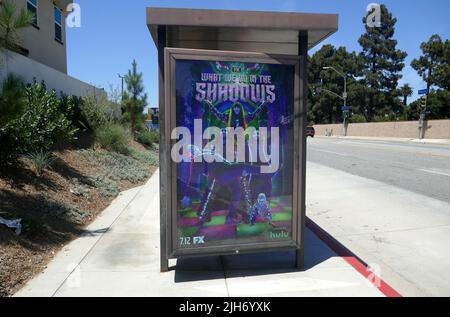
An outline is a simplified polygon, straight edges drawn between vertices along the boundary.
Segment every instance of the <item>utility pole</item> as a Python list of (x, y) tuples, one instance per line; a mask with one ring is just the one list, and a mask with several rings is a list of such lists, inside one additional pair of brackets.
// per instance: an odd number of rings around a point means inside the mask
[(121, 91), (122, 101), (123, 103), (124, 95), (124, 80), (126, 76), (122, 76), (121, 74), (118, 74), (118, 76), (121, 80)]
[(348, 127), (348, 123), (347, 120), (349, 116), (350, 111), (347, 105), (348, 92), (347, 91), (347, 76), (335, 68), (331, 66), (326, 66), (328, 67), (323, 67), (324, 70), (328, 70), (330, 69), (337, 73), (339, 75), (344, 79), (344, 92), (342, 96), (342, 97), (328, 90), (324, 89), (323, 90), (334, 95), (338, 97), (344, 101), (343, 112), (343, 132), (344, 136), (347, 136)]

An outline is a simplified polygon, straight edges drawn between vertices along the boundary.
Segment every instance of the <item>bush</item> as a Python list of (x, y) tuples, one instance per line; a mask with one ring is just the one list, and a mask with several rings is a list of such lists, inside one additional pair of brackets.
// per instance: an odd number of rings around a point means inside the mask
[(144, 131), (137, 134), (136, 140), (140, 143), (142, 144), (150, 147), (154, 145), (155, 144), (159, 144), (159, 134), (157, 131), (151, 130), (153, 131)]
[(119, 124), (109, 123), (105, 125), (96, 129), (95, 132), (95, 139), (98, 144), (104, 149), (120, 153), (127, 153), (128, 147), (131, 137), (129, 131)]
[[(3, 150), (2, 158), (9, 158), (21, 154), (39, 151), (49, 151), (56, 143), (67, 140), (73, 137), (77, 130), (72, 127), (72, 123), (64, 114), (60, 107), (60, 99), (57, 98), (55, 91), (47, 92), (45, 85), (36, 83), (29, 85), (25, 90), (25, 105), (24, 109), (19, 117), (9, 122), (0, 132), (0, 140), (2, 144), (8, 144), (7, 153)], [(68, 109), (72, 108), (69, 103)]]
[(113, 122), (120, 122), (122, 119), (122, 115), (120, 105), (117, 104), (108, 100), (107, 96), (101, 96), (89, 95), (91, 96), (84, 97), (81, 106), (81, 116), (86, 123), (88, 129), (94, 131), (107, 124)]
[(359, 114), (355, 114), (353, 115), (352, 115), (350, 119), (350, 123), (363, 123), (367, 122), (366, 118), (363, 115)]
[(45, 170), (50, 168), (53, 163), (55, 159), (52, 156), (51, 152), (46, 151), (42, 150), (38, 150), (27, 155), (28, 160), (30, 161), (38, 176), (41, 176), (44, 171)]
[(84, 115), (83, 110), (84, 100), (82, 97), (74, 96), (68, 96), (61, 92), (62, 99), (61, 97), (60, 108), (64, 115), (72, 122), (73, 126), (80, 130), (87, 130), (89, 126), (88, 121)]

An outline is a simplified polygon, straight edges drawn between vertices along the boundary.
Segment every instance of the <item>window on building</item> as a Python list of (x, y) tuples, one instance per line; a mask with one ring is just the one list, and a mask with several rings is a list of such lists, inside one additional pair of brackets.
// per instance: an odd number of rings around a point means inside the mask
[(27, 7), (28, 11), (29, 11), (34, 14), (34, 18), (33, 25), (37, 26), (38, 24), (38, 0), (27, 0)]
[(55, 6), (54, 8), (55, 28), (55, 40), (62, 43), (63, 39), (62, 38), (62, 10)]

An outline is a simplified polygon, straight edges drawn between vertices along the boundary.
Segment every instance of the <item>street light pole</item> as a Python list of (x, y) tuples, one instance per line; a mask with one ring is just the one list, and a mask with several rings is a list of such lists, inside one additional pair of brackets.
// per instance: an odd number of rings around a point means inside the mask
[(339, 71), (335, 68), (331, 66), (326, 66), (328, 67), (323, 67), (324, 70), (328, 70), (330, 69), (337, 73), (339, 75), (344, 79), (344, 92), (342, 98), (344, 102), (343, 121), (343, 130), (344, 136), (347, 136), (347, 130), (348, 126), (347, 121), (347, 116), (348, 112), (347, 107), (347, 100), (348, 96), (347, 87), (347, 76)]
[(118, 76), (121, 80), (121, 91), (122, 101), (123, 103), (124, 95), (124, 80), (126, 76), (122, 76), (121, 74), (118, 74)]

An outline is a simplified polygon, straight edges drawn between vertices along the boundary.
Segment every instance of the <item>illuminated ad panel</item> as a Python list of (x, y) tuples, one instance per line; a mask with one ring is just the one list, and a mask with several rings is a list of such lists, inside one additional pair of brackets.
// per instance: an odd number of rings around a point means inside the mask
[(295, 188), (294, 145), (296, 140), (294, 130), (296, 64), (280, 63), (243, 62), (226, 60), (183, 59), (175, 59), (174, 83), (175, 93), (173, 97), (175, 104), (173, 117), (176, 127), (172, 132), (173, 145), (171, 154), (175, 163), (176, 175), (173, 222), (177, 228), (172, 228), (174, 234), (173, 248), (179, 250), (205, 249), (220, 246), (231, 247), (293, 241), (297, 241), (295, 224), (297, 217)]

